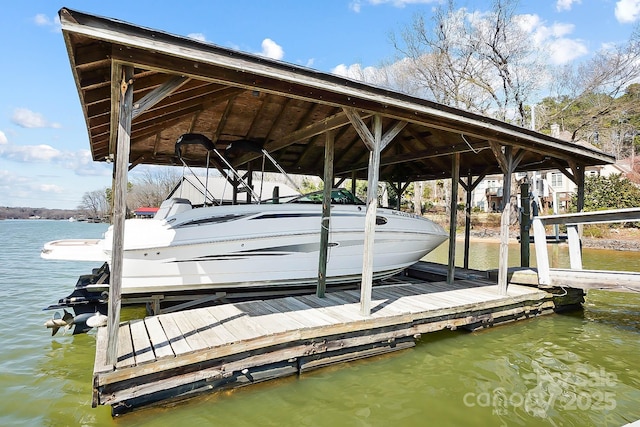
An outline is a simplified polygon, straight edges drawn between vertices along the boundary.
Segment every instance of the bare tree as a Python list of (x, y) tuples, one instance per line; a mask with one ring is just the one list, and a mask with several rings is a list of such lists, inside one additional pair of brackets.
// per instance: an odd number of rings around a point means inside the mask
[(103, 189), (84, 193), (78, 209), (85, 210), (90, 217), (101, 219), (106, 216), (109, 210), (109, 203), (107, 197), (107, 189)]
[(179, 181), (180, 175), (175, 168), (163, 167), (161, 168), (146, 168), (143, 172), (132, 179), (132, 187), (128, 197), (130, 206), (135, 207), (139, 207), (143, 206), (150, 207), (159, 206), (162, 202), (175, 187)]
[(551, 124), (558, 123), (571, 133), (572, 140), (587, 140), (602, 148), (613, 151), (619, 151), (617, 144), (629, 130), (624, 125), (630, 112), (636, 110), (637, 96), (622, 97), (631, 85), (640, 79), (640, 29), (636, 28), (629, 40), (625, 43), (617, 46), (610, 46), (601, 50), (588, 60), (576, 65), (568, 65), (556, 71), (550, 99), (555, 102), (546, 102), (543, 109), (537, 111), (541, 129), (549, 128)]
[(485, 14), (471, 13), (463, 8), (456, 8), (455, 1), (451, 0), (443, 7), (436, 8), (430, 26), (421, 15), (417, 15), (411, 25), (404, 30), (400, 41), (393, 35), (392, 42), (400, 54), (408, 59), (405, 71), (414, 82), (414, 90), (437, 102), (497, 117), (503, 120), (512, 119), (523, 125), (526, 116), (525, 104), (540, 82), (539, 76), (544, 67), (540, 54), (521, 25), (515, 10), (518, 0), (495, 0), (491, 11)]

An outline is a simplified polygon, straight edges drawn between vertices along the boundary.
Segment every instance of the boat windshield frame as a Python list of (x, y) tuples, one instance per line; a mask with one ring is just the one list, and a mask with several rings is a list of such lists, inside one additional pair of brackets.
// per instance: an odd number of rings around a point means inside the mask
[[(366, 205), (364, 202), (347, 190), (343, 188), (336, 188), (331, 190), (331, 204), (344, 205)], [(323, 203), (324, 191), (319, 191), (313, 192), (298, 196), (286, 202), (287, 203), (319, 204)]]

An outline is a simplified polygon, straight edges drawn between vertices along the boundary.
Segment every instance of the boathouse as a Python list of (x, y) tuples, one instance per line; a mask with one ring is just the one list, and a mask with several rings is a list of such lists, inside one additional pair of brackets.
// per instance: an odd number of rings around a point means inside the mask
[[(119, 21), (66, 9), (59, 10), (62, 30), (87, 127), (93, 161), (114, 163), (114, 243), (109, 298), (109, 324), (99, 332), (94, 376), (94, 404), (111, 404), (123, 411), (138, 406), (203, 391), (252, 382), (303, 371), (319, 366), (405, 347), (420, 334), (444, 328), (476, 327), (538, 314), (577, 300), (536, 289), (515, 286), (507, 292), (506, 262), (502, 262), (497, 285), (470, 274), (461, 279), (455, 269), (455, 225), (458, 185), (452, 185), (449, 260), (444, 281), (430, 288), (412, 278), (399, 286), (372, 290), (371, 263), (375, 224), (376, 194), (368, 194), (365, 251), (360, 292), (328, 295), (320, 278), (316, 296), (231, 306), (192, 314), (185, 312), (120, 324), (120, 291), (127, 171), (141, 164), (177, 165), (174, 143), (184, 133), (204, 134), (222, 149), (238, 139), (259, 142), (288, 172), (320, 176), (336, 185), (347, 179), (367, 179), (369, 189), (376, 189), (380, 179), (393, 186), (400, 195), (412, 181), (451, 178), (469, 193), (487, 175), (558, 168), (579, 187), (578, 205), (582, 205), (585, 167), (614, 162), (613, 157), (592, 148), (574, 144), (504, 122), (335, 75)], [(259, 168), (260, 156), (250, 153), (227, 158), (235, 168), (249, 172)], [(184, 153), (195, 166), (205, 166), (208, 158), (199, 148), (189, 146)], [(505, 179), (504, 194), (510, 194), (511, 179)]]

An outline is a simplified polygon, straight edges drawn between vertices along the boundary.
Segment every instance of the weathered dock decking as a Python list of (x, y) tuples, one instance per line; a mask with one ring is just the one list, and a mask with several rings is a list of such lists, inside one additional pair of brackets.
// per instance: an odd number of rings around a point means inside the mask
[(360, 315), (359, 290), (332, 292), (321, 298), (312, 295), (281, 298), (221, 305), (149, 317), (120, 324), (117, 363), (115, 368), (106, 364), (107, 328), (98, 330), (94, 378), (93, 405), (111, 405), (115, 415), (138, 407), (171, 399), (182, 398), (207, 391), (234, 387), (301, 372), (327, 365), (411, 347), (420, 334), (445, 329), (467, 328), (473, 329), (550, 312), (563, 304), (580, 304), (583, 294), (564, 296), (564, 302), (551, 293), (534, 288), (514, 285), (509, 287), (507, 296), (499, 294), (495, 283), (487, 281), (456, 280), (452, 286), (444, 282), (429, 283), (412, 278), (401, 276), (373, 289), (371, 317)]

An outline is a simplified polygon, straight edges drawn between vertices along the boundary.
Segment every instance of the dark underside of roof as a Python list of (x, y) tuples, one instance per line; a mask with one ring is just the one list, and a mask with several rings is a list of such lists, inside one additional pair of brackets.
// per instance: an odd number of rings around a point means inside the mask
[[(273, 155), (287, 172), (322, 176), (327, 132), (331, 131), (335, 140), (334, 170), (336, 176), (366, 178), (369, 152), (344, 109), (354, 111), (371, 130), (374, 115), (381, 116), (383, 133), (400, 123), (405, 125), (381, 153), (380, 179), (391, 182), (439, 179), (451, 176), (453, 153), (460, 153), (460, 174), (476, 176), (503, 172), (496, 158), (496, 146), (518, 158), (518, 171), (581, 167), (612, 162), (612, 158), (600, 152), (498, 121), (384, 89), (304, 68), (108, 19), (62, 9), (60, 15), (65, 39), (88, 130), (93, 160), (103, 161), (115, 152), (120, 82), (124, 67), (133, 67), (133, 114), (130, 143), (130, 164), (179, 164), (175, 151), (175, 141), (186, 132), (206, 135), (222, 152), (234, 140), (251, 140), (260, 144)], [(241, 169), (261, 169), (262, 159), (257, 153), (226, 153), (231, 163)], [(190, 145), (183, 150), (189, 164), (203, 166), (206, 161), (205, 151)], [(165, 94), (154, 104), (137, 115), (136, 110), (148, 97), (164, 90)]]

